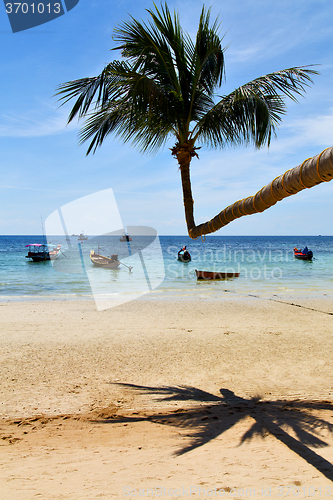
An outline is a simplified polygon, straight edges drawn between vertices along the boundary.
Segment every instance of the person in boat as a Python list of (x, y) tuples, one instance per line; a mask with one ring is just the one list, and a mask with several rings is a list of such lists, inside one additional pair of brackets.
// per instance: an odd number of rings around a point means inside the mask
[(311, 260), (313, 256), (313, 252), (310, 250), (309, 250), (307, 246), (302, 250), (296, 248), (298, 247), (295, 247), (294, 250), (294, 255), (301, 258), (302, 256), (305, 258), (309, 258), (307, 259)]
[(294, 251), (295, 253), (306, 254), (309, 252), (307, 246), (303, 249), (304, 250), (299, 249), (296, 247), (295, 246)]

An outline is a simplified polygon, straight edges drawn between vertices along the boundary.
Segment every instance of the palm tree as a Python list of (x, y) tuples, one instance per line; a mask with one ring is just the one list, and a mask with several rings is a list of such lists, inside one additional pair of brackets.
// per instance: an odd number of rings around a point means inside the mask
[[(312, 81), (311, 76), (318, 73), (308, 67), (294, 67), (260, 77), (236, 89), (228, 95), (218, 96), (215, 91), (222, 85), (225, 68), (223, 38), (219, 34), (218, 18), (211, 23), (210, 10), (203, 7), (200, 17), (195, 41), (182, 29), (176, 11), (172, 15), (166, 3), (159, 8), (154, 4), (155, 10), (147, 10), (150, 17), (149, 23), (140, 22), (132, 17), (114, 30), (114, 39), (118, 44), (114, 50), (120, 50), (123, 60), (114, 60), (107, 65), (99, 76), (71, 81), (60, 85), (57, 92), (63, 104), (74, 98), (75, 103), (69, 115), (68, 123), (76, 117), (86, 119), (80, 134), (80, 142), (90, 141), (87, 153), (95, 152), (110, 133), (120, 136), (125, 142), (129, 141), (143, 152), (155, 152), (173, 136), (176, 142), (171, 152), (178, 162), (180, 169), (188, 235), (193, 238), (216, 231), (233, 218), (264, 210), (282, 198), (276, 195), (271, 199), (265, 198), (263, 190), (251, 200), (238, 202), (237, 210), (229, 207), (210, 221), (196, 227), (190, 176), (190, 164), (193, 157), (197, 157), (198, 144), (222, 148), (228, 145), (250, 143), (258, 148), (269, 144), (286, 110), (285, 98), (297, 101)], [(291, 193), (284, 177), (282, 183), (287, 196), (310, 185), (302, 181), (301, 174), (299, 186), (294, 186)], [(320, 173), (319, 183), (327, 178)], [(333, 162), (329, 171), (333, 173)]]

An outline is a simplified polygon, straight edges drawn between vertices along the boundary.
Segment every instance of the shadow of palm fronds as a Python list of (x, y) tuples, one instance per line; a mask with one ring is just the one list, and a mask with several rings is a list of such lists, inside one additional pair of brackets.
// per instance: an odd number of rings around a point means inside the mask
[[(309, 448), (321, 448), (329, 445), (322, 439), (321, 432), (325, 430), (332, 434), (333, 425), (324, 419), (317, 416), (321, 411), (333, 411), (333, 403), (328, 401), (311, 401), (291, 400), (261, 401), (261, 397), (243, 398), (238, 396), (228, 389), (220, 389), (221, 397), (191, 386), (171, 386), (153, 387), (130, 384), (118, 384), (130, 390), (155, 396), (155, 400), (168, 402), (173, 401), (183, 401), (199, 403), (195, 407), (173, 410), (160, 414), (138, 417), (126, 417), (120, 420), (130, 422), (147, 420), (166, 425), (170, 425), (189, 430), (190, 443), (175, 453), (181, 455), (188, 452), (209, 442), (230, 429), (243, 419), (250, 417), (254, 420), (253, 425), (243, 434), (238, 445), (250, 440), (257, 436), (264, 438), (270, 434), (283, 443), (332, 481), (333, 481), (333, 465)], [(112, 419), (112, 422), (119, 422), (119, 419)], [(294, 433), (294, 438), (290, 433)]]

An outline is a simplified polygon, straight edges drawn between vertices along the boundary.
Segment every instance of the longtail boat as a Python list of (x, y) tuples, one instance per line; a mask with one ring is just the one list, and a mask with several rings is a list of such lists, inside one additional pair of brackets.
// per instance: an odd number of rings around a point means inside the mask
[(196, 274), (198, 280), (218, 280), (239, 277), (240, 273), (238, 272), (223, 272), (203, 271), (195, 270)]
[(124, 233), (120, 239), (119, 240), (120, 242), (124, 242), (128, 241), (126, 242), (132, 241), (132, 239), (128, 233)]
[(84, 241), (88, 239), (88, 236), (84, 235), (84, 232), (80, 233), (78, 236), (78, 240), (80, 241)]
[(191, 256), (188, 250), (187, 250), (185, 246), (183, 249), (178, 252), (178, 260), (182, 262), (187, 263), (191, 261)]
[(297, 247), (295, 247), (294, 250), (294, 256), (296, 259), (305, 260), (312, 260), (313, 256), (313, 252), (306, 247), (302, 250), (297, 249)]
[(28, 244), (25, 246), (29, 248), (28, 253), (25, 257), (32, 260), (34, 262), (39, 262), (49, 260), (54, 260), (58, 257), (61, 248), (60, 244), (56, 245), (52, 245), (33, 243), (35, 244)]
[(111, 255), (111, 257), (108, 257), (101, 255), (93, 250), (91, 250), (90, 254), (90, 258), (94, 265), (100, 267), (111, 269), (118, 269), (120, 263), (118, 259), (118, 255), (116, 254)]

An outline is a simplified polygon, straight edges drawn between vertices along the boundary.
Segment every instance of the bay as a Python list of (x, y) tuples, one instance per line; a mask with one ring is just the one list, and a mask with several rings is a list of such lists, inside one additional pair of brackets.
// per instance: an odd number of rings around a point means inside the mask
[[(232, 296), (248, 296), (292, 298), (303, 297), (333, 297), (333, 236), (209, 236), (204, 239), (191, 240), (188, 236), (160, 236), (156, 238), (136, 237), (129, 243), (119, 241), (119, 237), (90, 237), (81, 244), (75, 236), (68, 241), (62, 236), (51, 237), (51, 243), (62, 245), (62, 252), (55, 262), (48, 261), (36, 263), (27, 259), (27, 244), (46, 242), (42, 235), (0, 236), (0, 301), (78, 299), (91, 298), (97, 294), (127, 296), (126, 301), (142, 296), (146, 299), (183, 299), (192, 298), (220, 299)], [(103, 255), (117, 254), (122, 264), (118, 270), (94, 268), (89, 257), (90, 251), (99, 249)], [(202, 270), (240, 272), (240, 277), (229, 280), (215, 281), (196, 281), (195, 269)], [(313, 251), (314, 257), (313, 261), (298, 261), (293, 256), (294, 246), (301, 248), (307, 247)], [(187, 265), (177, 260), (177, 251), (185, 245), (193, 258)], [(124, 266), (132, 266), (131, 272)]]

